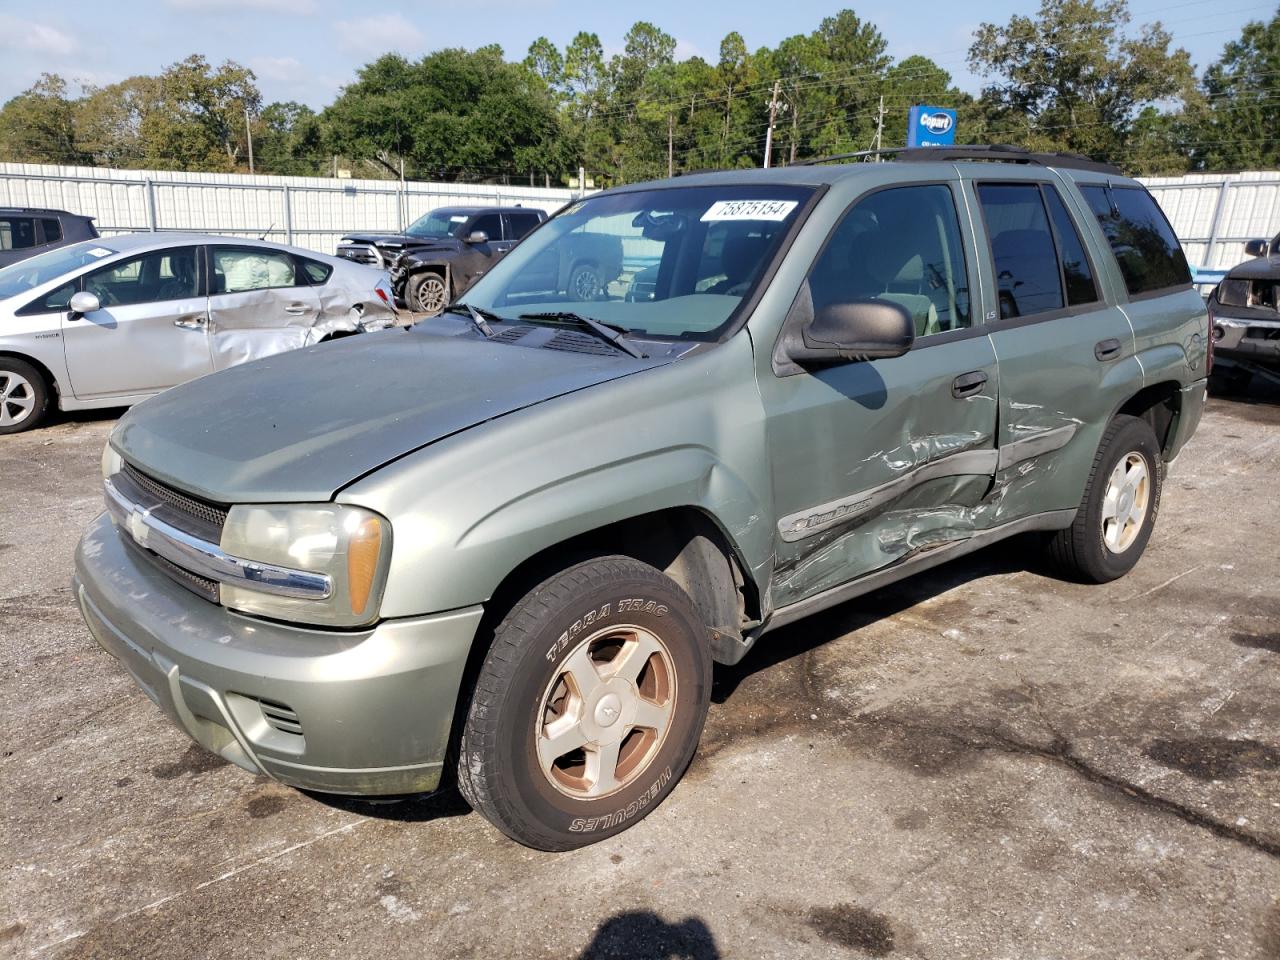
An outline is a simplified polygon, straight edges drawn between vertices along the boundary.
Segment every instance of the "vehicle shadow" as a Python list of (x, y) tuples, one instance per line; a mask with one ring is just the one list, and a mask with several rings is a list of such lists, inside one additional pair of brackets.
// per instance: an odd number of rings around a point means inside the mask
[(636, 910), (617, 914), (601, 923), (590, 942), (578, 956), (578, 960), (602, 960), (625, 957), (631, 960), (719, 960), (722, 955), (708, 926), (699, 917), (688, 917), (675, 923), (668, 923), (652, 911)]
[(739, 664), (731, 666), (717, 665), (710, 699), (717, 704), (724, 704), (748, 677), (806, 653), (835, 639), (897, 614), (956, 587), (985, 577), (1027, 570), (1043, 572), (1045, 568), (1041, 534), (1027, 534), (1000, 542), (968, 556), (915, 575), (782, 628), (754, 646)]
[(410, 823), (426, 822), (470, 814), (472, 809), (453, 784), (449, 782), (433, 793), (381, 798), (367, 798), (306, 791), (300, 791), (309, 798), (326, 806), (364, 817)]
[(115, 407), (84, 410), (66, 411), (58, 410), (51, 402), (51, 407), (43, 424), (34, 428), (38, 432), (55, 426), (66, 425), (74, 429), (79, 426), (94, 423), (116, 420), (126, 412), (127, 407)]

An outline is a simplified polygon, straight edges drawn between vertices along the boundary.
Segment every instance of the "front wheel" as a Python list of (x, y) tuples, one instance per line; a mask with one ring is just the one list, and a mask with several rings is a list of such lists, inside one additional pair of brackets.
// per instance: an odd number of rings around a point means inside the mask
[(1050, 556), (1065, 573), (1087, 582), (1104, 583), (1124, 575), (1135, 566), (1149, 541), (1158, 512), (1163, 478), (1163, 456), (1153, 430), (1145, 420), (1121, 414), (1112, 421), (1103, 435), (1073, 526), (1058, 532), (1050, 542)]
[(595, 267), (589, 264), (581, 264), (574, 267), (570, 275), (568, 283), (568, 292), (571, 298), (577, 301), (594, 301), (600, 298), (604, 290), (604, 284)]
[(462, 733), (458, 771), (459, 787), (469, 803), (509, 837), (538, 850), (559, 851), (587, 845), (618, 833), (642, 819), (669, 795), (693, 757), (708, 709), (712, 667), (707, 633), (684, 590), (657, 569), (627, 557), (609, 557), (580, 564), (548, 579), (520, 600), (496, 630), (493, 645), (480, 671)]
[(443, 276), (434, 272), (428, 271), (412, 275), (408, 280), (405, 287), (405, 300), (411, 310), (433, 316), (439, 315), (448, 303), (448, 293)]

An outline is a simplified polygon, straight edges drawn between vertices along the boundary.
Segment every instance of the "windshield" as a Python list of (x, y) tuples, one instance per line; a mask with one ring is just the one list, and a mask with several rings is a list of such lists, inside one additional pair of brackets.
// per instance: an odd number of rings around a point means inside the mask
[(441, 239), (452, 236), (468, 219), (468, 215), (448, 210), (437, 210), (428, 213), (412, 223), (406, 230), (406, 234), (416, 237)]
[(117, 251), (104, 246), (102, 240), (91, 240), (65, 247), (23, 260), (0, 270), (0, 300), (19, 295), (55, 279), (67, 273), (111, 255)]
[(762, 277), (812, 190), (788, 185), (728, 185), (644, 190), (605, 195), (576, 202), (525, 239), (466, 295), (467, 302), (511, 320), (528, 313), (577, 312), (639, 336), (696, 340), (716, 340), (738, 306)]

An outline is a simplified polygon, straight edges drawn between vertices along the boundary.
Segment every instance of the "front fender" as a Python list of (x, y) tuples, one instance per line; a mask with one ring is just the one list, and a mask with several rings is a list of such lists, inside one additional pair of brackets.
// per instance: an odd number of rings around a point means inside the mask
[(452, 609), (487, 601), (504, 578), (525, 560), (554, 545), (616, 522), (672, 508), (692, 507), (705, 513), (728, 537), (747, 573), (766, 566), (772, 551), (769, 473), (761, 404), (753, 376), (750, 341), (744, 334), (712, 350), (550, 400), (462, 431), (389, 465), (341, 492), (338, 500), (364, 505), (390, 518), (393, 532), (393, 558), (381, 612), (385, 618)]

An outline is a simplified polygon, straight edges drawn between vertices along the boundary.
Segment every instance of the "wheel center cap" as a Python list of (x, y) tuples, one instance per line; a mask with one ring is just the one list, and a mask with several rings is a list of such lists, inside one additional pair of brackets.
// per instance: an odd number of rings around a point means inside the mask
[(594, 712), (594, 720), (602, 728), (611, 726), (618, 720), (621, 714), (621, 700), (615, 693), (606, 693), (598, 702)]
[(1119, 506), (1120, 512), (1126, 514), (1132, 509), (1134, 501), (1134, 496), (1133, 492), (1129, 490), (1125, 490), (1121, 496)]

